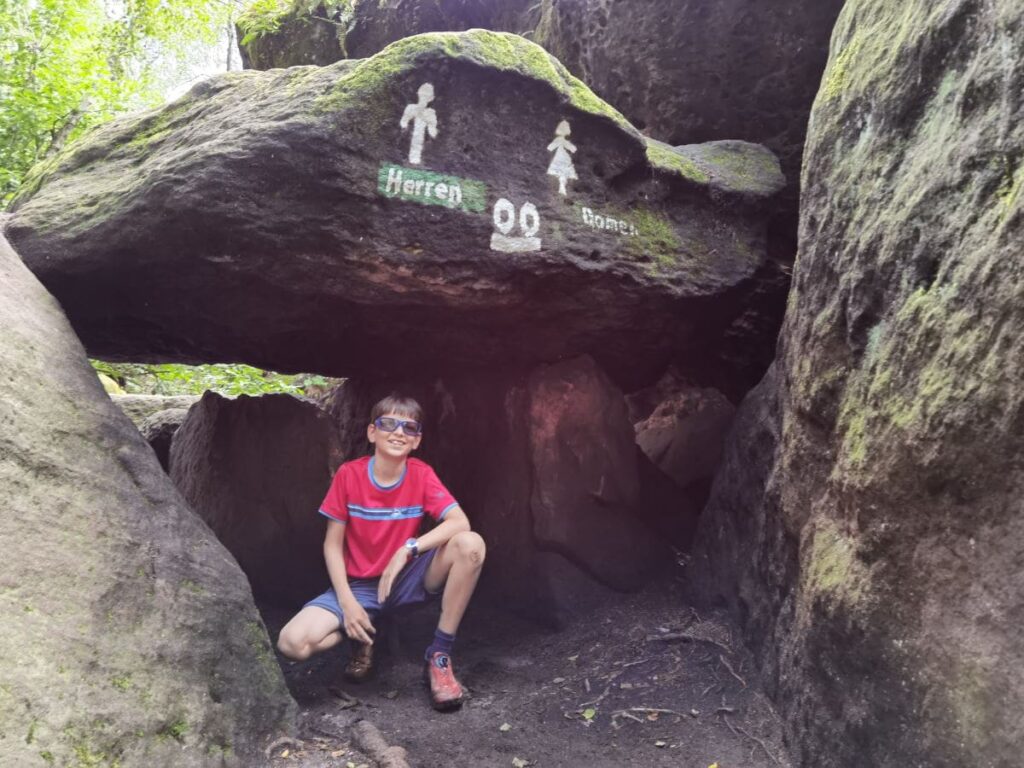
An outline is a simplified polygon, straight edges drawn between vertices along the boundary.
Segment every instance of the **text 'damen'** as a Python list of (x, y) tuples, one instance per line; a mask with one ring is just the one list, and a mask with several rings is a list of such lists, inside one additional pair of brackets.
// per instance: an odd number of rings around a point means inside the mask
[(382, 164), (378, 174), (378, 191), (382, 196), (428, 205), (437, 205), (469, 212), (481, 212), (485, 210), (487, 193), (485, 184), (479, 181), (461, 178), (418, 169), (414, 169), (388, 164)]
[(592, 209), (588, 207), (581, 207), (581, 214), (583, 222), (595, 229), (617, 233), (630, 236), (634, 236), (638, 234), (638, 230), (635, 225), (627, 221), (600, 214), (594, 213)]

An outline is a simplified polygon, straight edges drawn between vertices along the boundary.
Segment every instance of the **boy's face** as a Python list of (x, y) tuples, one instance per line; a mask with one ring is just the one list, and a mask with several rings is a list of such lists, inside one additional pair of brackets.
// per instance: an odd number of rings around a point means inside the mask
[[(368, 427), (367, 436), (370, 443), (374, 445), (375, 453), (395, 459), (404, 459), (419, 446), (422, 436), (413, 437), (405, 434), (405, 428), (400, 426), (392, 432), (388, 432), (372, 423)], [(400, 421), (412, 421), (411, 417), (394, 412), (383, 414), (383, 418), (392, 418)]]

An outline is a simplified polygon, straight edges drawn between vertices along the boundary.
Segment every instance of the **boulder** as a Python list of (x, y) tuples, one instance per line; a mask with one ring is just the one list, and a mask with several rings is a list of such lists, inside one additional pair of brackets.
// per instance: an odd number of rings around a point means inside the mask
[(188, 413), (188, 408), (170, 408), (158, 411), (148, 416), (139, 426), (139, 430), (156, 454), (159, 461), (164, 470), (169, 472), (170, 449), (173, 436), (180, 426)]
[(398, 4), (373, 0), (350, 3), (313, 0), (268, 8), (252, 7), (239, 19), (240, 51), (245, 68), (263, 70), (300, 65), (328, 65), (343, 59), (357, 59), (372, 56), (399, 39), (427, 32), (464, 31), (474, 28), (521, 33), (532, 29), (537, 19), (537, 4), (530, 0), (504, 0), (500, 2), (480, 2), (476, 0), (407, 0)]
[(306, 64), (329, 64), (340, 59), (371, 56), (398, 39), (423, 32), (483, 28), (523, 34), (546, 48), (597, 93), (648, 135), (675, 145), (734, 139), (763, 143), (779, 155), (788, 186), (778, 205), (775, 246), (787, 261), (794, 253), (801, 157), (810, 109), (827, 59), (830, 34), (844, 0), (777, 0), (769, 4), (755, 0), (722, 0), (712, 3), (680, 3), (673, 0), (633, 0), (619, 3), (606, 0), (553, 0), (482, 3), (471, 0), (409, 0), (398, 3), (362, 0), (351, 5), (298, 3), (253, 21), (253, 31), (241, 47), (246, 66), (261, 69)]
[(111, 403), (60, 308), (0, 236), (0, 369), (0, 496), (5, 501), (0, 523), (0, 548), (5, 562), (0, 577), (0, 764), (14, 766), (73, 765), (245, 766), (259, 763), (268, 740), (293, 727), (294, 708), (245, 579), (234, 560), (181, 498), (128, 418)]
[(280, 394), (228, 399), (210, 391), (193, 407), (172, 441), (170, 476), (183, 495), (233, 555), (248, 578), (258, 600), (294, 607), (318, 595), (329, 583), (322, 550), (327, 521), (317, 513), (341, 457), (335, 429), (327, 415), (315, 405), (292, 396)]
[[(28, 264), (59, 298), (91, 352), (106, 359), (140, 358), (189, 362), (244, 361), (260, 367), (347, 376), (419, 370), (430, 377), (458, 368), (528, 370), (537, 364), (590, 353), (620, 386), (645, 384), (674, 357), (696, 367), (747, 308), (765, 266), (766, 204), (784, 182), (773, 154), (753, 144), (737, 144), (722, 155), (692, 147), (679, 150), (646, 138), (541, 48), (515, 35), (476, 31), (408, 37), (367, 60), (339, 62), (328, 67), (230, 73), (201, 83), (172, 105), (103, 125), (33, 174), (16, 201), (9, 232)], [(182, 296), (188, 296), (190, 313), (180, 312)]]
[(141, 430), (147, 419), (155, 413), (166, 410), (181, 409), (186, 410), (199, 400), (199, 395), (178, 395), (174, 396), (131, 394), (111, 395), (113, 401), (130, 419)]
[(540, 548), (561, 553), (610, 586), (625, 589), (642, 586), (665, 561), (667, 550), (637, 518), (641, 498), (636, 444), (623, 395), (587, 357), (538, 369), (529, 377), (529, 441), (532, 490), (530, 502), (534, 535)]
[(735, 414), (735, 408), (722, 393), (712, 388), (697, 387), (671, 374), (665, 374), (653, 390), (631, 398), (632, 402), (654, 398), (655, 402), (644, 417), (635, 420), (636, 443), (648, 458), (681, 489), (700, 481), (710, 482), (718, 468), (725, 439)]
[(830, 61), (811, 118), (802, 197), (800, 251), (777, 364), (742, 407), (701, 530), (696, 574), (705, 595), (730, 605), (754, 645), (799, 764), (830, 767), (1008, 767), (1020, 764), (1024, 702), (1024, 465), (1024, 280), (1019, 252), (1023, 226), (1024, 72), (1007, 53), (1024, 49), (1024, 10), (1019, 3), (848, 1), (835, 32)]

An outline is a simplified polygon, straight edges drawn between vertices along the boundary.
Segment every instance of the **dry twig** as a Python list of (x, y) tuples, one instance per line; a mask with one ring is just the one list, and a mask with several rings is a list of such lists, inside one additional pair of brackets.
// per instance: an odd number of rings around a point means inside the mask
[(737, 674), (733, 667), (725, 657), (719, 654), (719, 658), (733, 677), (739, 681), (743, 687), (743, 688), (747, 688), (747, 684), (745, 680)]

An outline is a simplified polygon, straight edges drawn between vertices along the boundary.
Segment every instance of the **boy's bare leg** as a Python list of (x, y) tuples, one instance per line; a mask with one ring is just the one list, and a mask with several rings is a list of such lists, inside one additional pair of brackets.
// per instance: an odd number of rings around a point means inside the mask
[(289, 621), (281, 631), (278, 639), (277, 648), (286, 656), (294, 660), (305, 660), (314, 654), (328, 649), (338, 644), (343, 638), (338, 617), (326, 609), (315, 606), (307, 606)]
[(436, 592), (443, 586), (442, 609), (438, 629), (448, 634), (455, 635), (476, 586), (486, 553), (484, 541), (476, 532), (464, 531), (455, 535), (439, 549), (429, 567), (423, 584), (429, 592)]

